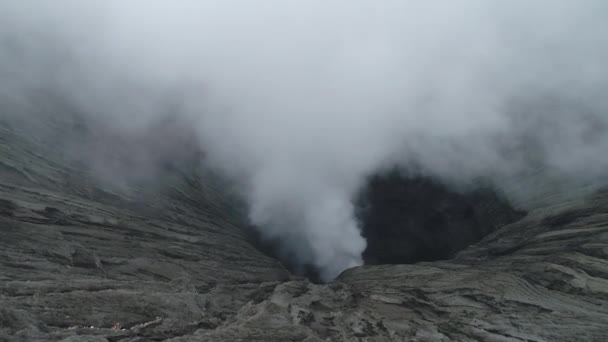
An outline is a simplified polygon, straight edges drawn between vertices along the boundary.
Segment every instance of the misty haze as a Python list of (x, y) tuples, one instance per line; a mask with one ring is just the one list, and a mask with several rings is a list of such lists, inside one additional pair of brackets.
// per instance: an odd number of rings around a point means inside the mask
[(0, 341), (602, 341), (608, 332), (608, 45), (608, 2), (600, 0), (426, 1), (322, 1), (0, 0)]

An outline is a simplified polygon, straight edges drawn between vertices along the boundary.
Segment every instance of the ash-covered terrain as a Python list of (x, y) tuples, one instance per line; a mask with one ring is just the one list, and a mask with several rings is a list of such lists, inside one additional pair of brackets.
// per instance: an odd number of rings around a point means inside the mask
[[(205, 168), (196, 149), (189, 149), (188, 141), (158, 130), (153, 135), (164, 138), (169, 150), (180, 151), (183, 156), (168, 164), (146, 161), (147, 167), (156, 169), (153, 179), (126, 180), (122, 185), (104, 182), (87, 166), (62, 154), (60, 132), (75, 122), (71, 119), (57, 119), (17, 125), (3, 120), (1, 127), (0, 220), (0, 341), (16, 341), (603, 341), (608, 330), (608, 191), (583, 191), (574, 199), (558, 198), (525, 214), (489, 193), (460, 194), (428, 180), (407, 180), (393, 173), (369, 182), (366, 211), (369, 245), (365, 255), (369, 263), (402, 263), (352, 267), (327, 284), (316, 284), (287, 270), (280, 261), (262, 253), (227, 182)], [(135, 141), (119, 141), (111, 137), (117, 148), (112, 150), (113, 168), (126, 167), (120, 156), (148, 145)], [(447, 258), (447, 260), (406, 264), (412, 261)], [(423, 247), (444, 246), (424, 254)], [(109, 137), (98, 131), (98, 143)], [(76, 125), (74, 129), (87, 130), (86, 125)], [(48, 133), (31, 136), (32, 130)]]
[(607, 341), (608, 329), (608, 2), (604, 0), (421, 1), (311, 0), (306, 1), (192, 0), (17, 1), (0, 0), (0, 342), (53, 341), (73, 342), (216, 341)]

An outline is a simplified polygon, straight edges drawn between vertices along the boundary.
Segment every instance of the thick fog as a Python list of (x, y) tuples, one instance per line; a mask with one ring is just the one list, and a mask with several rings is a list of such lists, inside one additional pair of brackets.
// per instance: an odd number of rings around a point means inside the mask
[[(12, 106), (27, 103), (41, 93), (53, 93), (102, 126), (133, 134), (172, 115), (194, 131), (209, 163), (235, 181), (249, 206), (249, 218), (267, 238), (282, 240), (287, 254), (319, 269), (327, 280), (349, 267), (361, 264), (365, 244), (353, 214), (352, 199), (370, 174), (397, 165), (462, 185), (482, 177), (503, 186), (532, 169), (593, 181), (606, 176), (608, 167), (608, 2), (602, 0), (554, 1), (257, 1), (50, 1), (0, 0), (0, 100)], [(0, 116), (18, 116), (6, 109)]]

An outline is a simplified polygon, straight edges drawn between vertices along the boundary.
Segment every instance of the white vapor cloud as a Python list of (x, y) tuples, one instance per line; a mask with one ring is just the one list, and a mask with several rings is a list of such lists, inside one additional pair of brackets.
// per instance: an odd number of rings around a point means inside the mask
[(86, 114), (121, 130), (138, 130), (167, 115), (168, 101), (180, 104), (171, 114), (179, 116), (194, 128), (211, 163), (237, 182), (250, 207), (249, 218), (268, 237), (286, 241), (288, 254), (320, 269), (324, 278), (331, 279), (348, 267), (360, 265), (365, 244), (354, 216), (352, 199), (370, 174), (391, 166), (416, 167), (445, 180), (465, 183), (479, 176), (499, 180), (516, 176), (537, 164), (565, 175), (594, 179), (606, 176), (608, 160), (603, 154), (608, 148), (608, 64), (608, 3), (602, 0), (554, 1), (549, 0), (496, 2), (472, 0), (448, 1), (116, 1), (0, 1), (0, 99), (25, 102), (33, 89), (50, 89), (68, 99)]

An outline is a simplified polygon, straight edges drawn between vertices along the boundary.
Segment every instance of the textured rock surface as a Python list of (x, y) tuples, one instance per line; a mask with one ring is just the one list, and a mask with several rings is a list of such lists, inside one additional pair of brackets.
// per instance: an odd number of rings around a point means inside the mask
[[(43, 136), (45, 129), (20, 125), (20, 130), (4, 123), (1, 127), (0, 165), (0, 340), (9, 336), (17, 340), (58, 340), (76, 334), (106, 334), (117, 322), (130, 333), (132, 329), (157, 327), (157, 318), (176, 323), (164, 328), (168, 337), (195, 330), (200, 326), (214, 327), (241, 306), (265, 291), (260, 284), (287, 280), (289, 275), (279, 262), (260, 253), (248, 241), (246, 232), (234, 218), (230, 200), (212, 186), (218, 182), (198, 167), (186, 163), (158, 168), (149, 183), (112, 185), (102, 182), (84, 165), (66, 157), (64, 148), (59, 149)], [(138, 145), (124, 145), (116, 154), (132, 152)], [(41, 135), (30, 134), (22, 127), (35, 128)], [(154, 335), (163, 337), (164, 331), (159, 330)]]
[(267, 299), (259, 303), (251, 302), (241, 308), (236, 316), (215, 330), (200, 330), (192, 336), (175, 340), (182, 341), (190, 340), (207, 341), (225, 340), (360, 341), (604, 341), (608, 327), (608, 193), (600, 193), (584, 203), (564, 211), (539, 213), (502, 229), (461, 253), (451, 261), (400, 265), (366, 266), (345, 271), (333, 284), (313, 285), (304, 281), (293, 281), (277, 285)]
[[(217, 179), (184, 161), (158, 169), (150, 183), (102, 186), (80, 164), (75, 163), (45, 137), (1, 124), (0, 171), (0, 341), (422, 341), (604, 341), (608, 330), (608, 192), (599, 192), (583, 200), (564, 200), (552, 206), (540, 206), (524, 219), (501, 228), (448, 261), (425, 262), (411, 265), (375, 265), (349, 269), (331, 284), (318, 285), (292, 276), (277, 262), (259, 252), (248, 241), (247, 234), (235, 217), (233, 205), (217, 188)], [(153, 179), (164, 185), (154, 188)]]

